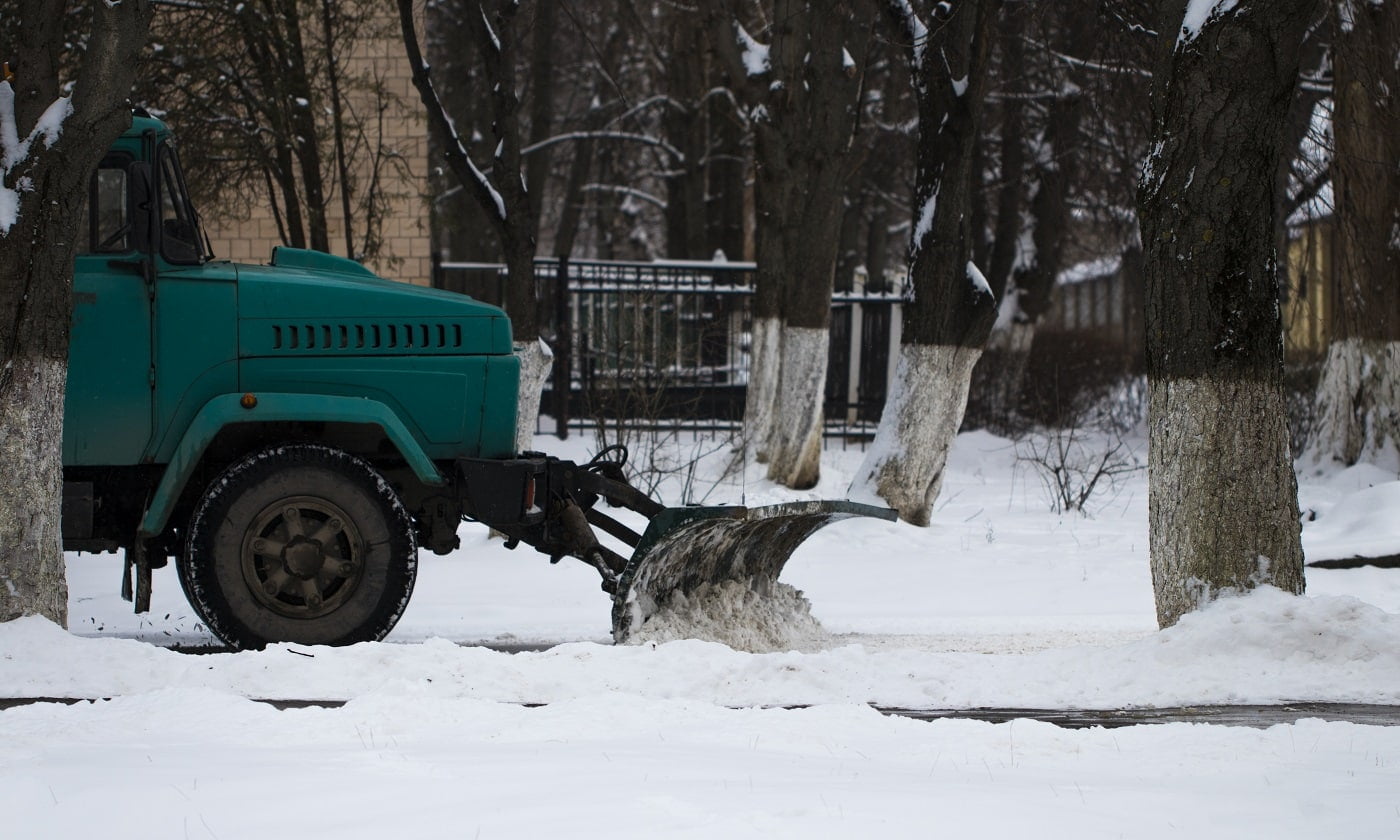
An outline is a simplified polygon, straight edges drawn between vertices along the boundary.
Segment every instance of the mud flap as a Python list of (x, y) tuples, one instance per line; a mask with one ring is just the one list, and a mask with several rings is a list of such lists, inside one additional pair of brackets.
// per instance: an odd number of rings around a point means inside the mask
[(719, 507), (667, 508), (654, 516), (619, 579), (612, 610), (612, 630), (614, 642), (621, 645), (642, 628), (648, 618), (664, 608), (678, 592), (687, 596), (704, 586), (733, 581), (746, 583), (756, 594), (767, 597), (792, 553), (813, 533), (831, 523), (854, 517), (870, 517), (892, 521), (898, 517), (894, 510), (846, 501), (793, 502), (755, 508)]

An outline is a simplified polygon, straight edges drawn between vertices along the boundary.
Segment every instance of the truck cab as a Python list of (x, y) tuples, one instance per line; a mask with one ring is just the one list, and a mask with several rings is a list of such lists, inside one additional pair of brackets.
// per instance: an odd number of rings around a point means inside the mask
[(514, 455), (518, 375), (508, 319), (501, 310), (467, 297), (384, 279), (352, 260), (312, 251), (276, 247), (267, 265), (241, 265), (212, 257), (186, 187), (175, 139), (164, 122), (139, 113), (91, 177), (76, 265), (63, 445), (64, 477), (63, 536), (66, 550), (125, 552), (124, 591), (143, 609), (149, 597), (150, 569), (176, 556), (185, 593), (213, 631), (236, 646), (255, 646), (272, 639), (333, 644), (380, 637), (392, 626), (411, 592), (418, 544), (444, 554), (457, 545), (456, 529), (464, 514), (460, 459), (508, 459)]

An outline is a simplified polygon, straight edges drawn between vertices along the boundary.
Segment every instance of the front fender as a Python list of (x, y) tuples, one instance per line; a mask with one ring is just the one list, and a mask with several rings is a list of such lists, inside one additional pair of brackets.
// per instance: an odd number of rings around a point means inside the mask
[(162, 532), (177, 501), (208, 446), (222, 429), (233, 424), (287, 421), (355, 423), (377, 426), (398, 450), (420, 481), (430, 486), (442, 486), (446, 481), (406, 426), (388, 406), (376, 400), (357, 397), (275, 393), (259, 393), (252, 408), (243, 407), (241, 394), (225, 394), (210, 399), (195, 416), (171, 453), (164, 473), (145, 512), (138, 533), (139, 537), (149, 539)]

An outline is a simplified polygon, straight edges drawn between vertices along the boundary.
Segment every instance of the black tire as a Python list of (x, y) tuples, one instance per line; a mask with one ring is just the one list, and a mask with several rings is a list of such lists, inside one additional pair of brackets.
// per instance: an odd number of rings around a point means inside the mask
[(391, 486), (365, 461), (333, 448), (311, 444), (288, 444), (260, 451), (231, 466), (207, 488), (191, 520), (185, 550), (177, 569), (187, 598), (213, 634), (236, 649), (256, 649), (275, 642), (334, 645), (380, 640), (391, 630), (408, 604), (416, 576), (417, 562), (413, 523)]

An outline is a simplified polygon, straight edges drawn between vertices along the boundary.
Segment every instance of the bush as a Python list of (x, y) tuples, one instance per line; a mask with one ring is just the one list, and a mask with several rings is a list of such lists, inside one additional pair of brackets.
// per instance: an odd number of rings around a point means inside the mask
[[(988, 348), (974, 371), (964, 428), (984, 428), (1013, 437), (1037, 427), (1059, 428), (1084, 424), (1086, 415), (1114, 399), (1145, 400), (1145, 392), (1139, 394), (1130, 388), (1137, 365), (1136, 354), (1117, 337), (1097, 333), (1039, 328), (1026, 363), (1019, 396), (1012, 405), (1002, 405), (1000, 382), (1011, 360), (1003, 349)], [(1130, 415), (1138, 409), (1126, 405), (1111, 414)]]

